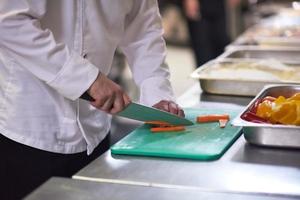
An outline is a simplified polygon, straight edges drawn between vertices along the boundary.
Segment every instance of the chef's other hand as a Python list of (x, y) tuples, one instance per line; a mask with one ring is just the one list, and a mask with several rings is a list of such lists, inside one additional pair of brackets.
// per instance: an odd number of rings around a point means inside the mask
[(200, 20), (201, 17), (200, 12), (200, 5), (198, 0), (184, 0), (183, 3), (183, 5), (184, 11), (188, 19), (193, 20)]
[(153, 107), (164, 111), (169, 112), (173, 114), (175, 114), (179, 116), (184, 117), (185, 115), (183, 110), (179, 106), (179, 105), (172, 101), (163, 100), (153, 105)]
[(110, 114), (114, 114), (119, 112), (123, 110), (131, 101), (127, 94), (125, 93), (119, 85), (115, 83), (104, 75), (100, 73), (99, 73), (98, 77), (90, 87), (88, 90), (89, 95), (95, 99), (90, 104), (97, 108)]

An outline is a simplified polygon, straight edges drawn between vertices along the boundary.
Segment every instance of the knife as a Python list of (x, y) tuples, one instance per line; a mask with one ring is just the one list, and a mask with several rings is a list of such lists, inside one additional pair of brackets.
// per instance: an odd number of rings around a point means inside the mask
[[(140, 121), (163, 121), (169, 123), (173, 125), (191, 125), (195, 124), (191, 121), (187, 119), (174, 114), (157, 109), (152, 107), (148, 107), (143, 105), (132, 102), (125, 109), (115, 115), (117, 115), (123, 117), (132, 119)], [(80, 98), (90, 101), (91, 101), (95, 100), (86, 92)]]
[(195, 124), (191, 121), (187, 119), (174, 114), (157, 109), (152, 107), (148, 107), (143, 105), (132, 102), (125, 109), (118, 113), (116, 114), (119, 116), (145, 122), (148, 121), (162, 121), (167, 122), (173, 125), (191, 125)]

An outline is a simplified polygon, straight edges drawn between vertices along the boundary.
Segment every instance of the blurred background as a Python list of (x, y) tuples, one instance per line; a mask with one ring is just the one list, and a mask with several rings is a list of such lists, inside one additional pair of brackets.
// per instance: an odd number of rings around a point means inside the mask
[[(166, 61), (171, 69), (171, 81), (174, 88), (175, 96), (179, 96), (196, 81), (190, 78), (190, 74), (199, 66), (223, 53), (224, 47), (234, 40), (248, 28), (261, 21), (262, 19), (267, 18), (277, 13), (279, 8), (285, 7), (289, 7), (296, 1), (284, 0), (158, 0), (164, 29), (164, 36), (167, 46), (167, 56)], [(111, 78), (123, 86), (134, 100), (138, 100), (138, 92), (134, 83), (131, 79), (131, 74), (126, 63), (124, 56), (118, 51), (115, 56), (113, 69), (110, 75)], [(202, 52), (207, 55), (198, 55), (194, 51)], [(217, 46), (218, 50), (213, 51), (211, 46)], [(211, 42), (209, 40), (213, 41), (220, 39), (224, 41)], [(197, 56), (200, 57), (197, 62)], [(195, 11), (195, 16), (192, 15)], [(194, 45), (198, 43), (198, 46)]]
[[(170, 68), (171, 76), (171, 81), (176, 97), (178, 97), (191, 87), (199, 82), (197, 79), (192, 79), (190, 75), (196, 68), (217, 57), (232, 46), (257, 45), (257, 42), (253, 40), (253, 34), (259, 30), (262, 34), (266, 34), (267, 29), (253, 29), (257, 24), (261, 24), (265, 19), (268, 24), (271, 20), (272, 27), (280, 28), (288, 23), (290, 26), (290, 18), (287, 20), (282, 20), (281, 13), (288, 9), (288, 16), (293, 15), (292, 9), (299, 11), (300, 7), (299, 1), (282, 0), (158, 0), (164, 31), (164, 36), (167, 46), (167, 56), (166, 61)], [(136, 85), (131, 79), (131, 75), (124, 57), (120, 52), (116, 52), (113, 66), (110, 77), (124, 88), (134, 101), (138, 101), (139, 94)], [(118, 140), (135, 128), (140, 123), (120, 118), (113, 119), (112, 136), (112, 143)], [(296, 18), (296, 23), (293, 22), (293, 30), (295, 34), (300, 33), (300, 23), (299, 18)], [(278, 33), (279, 28), (276, 32), (267, 33), (268, 34), (287, 34), (282, 32)], [(295, 25), (299, 27), (295, 29)]]

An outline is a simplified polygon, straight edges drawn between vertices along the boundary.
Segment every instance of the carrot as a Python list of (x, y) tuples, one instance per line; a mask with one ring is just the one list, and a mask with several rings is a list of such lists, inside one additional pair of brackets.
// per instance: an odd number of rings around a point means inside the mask
[(157, 121), (159, 120), (155, 121), (145, 121), (145, 124), (155, 125), (164, 126), (171, 126), (171, 124), (167, 122), (161, 121)]
[(185, 130), (185, 127), (183, 126), (171, 126), (169, 127), (154, 127), (150, 129), (152, 133), (153, 132), (170, 132), (177, 131), (181, 131)]
[(225, 128), (228, 121), (228, 119), (220, 119), (219, 122), (219, 127), (221, 128)]
[(198, 123), (207, 122), (215, 122), (221, 120), (229, 120), (229, 118), (230, 118), (228, 114), (211, 114), (209, 115), (205, 115), (197, 116), (196, 122), (197, 121)]

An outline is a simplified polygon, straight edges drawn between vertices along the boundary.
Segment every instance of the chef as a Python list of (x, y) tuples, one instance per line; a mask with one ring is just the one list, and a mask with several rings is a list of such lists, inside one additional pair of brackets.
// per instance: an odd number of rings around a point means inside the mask
[[(183, 111), (174, 101), (173, 94), (169, 78), (169, 72), (165, 62), (165, 45), (162, 35), (161, 21), (156, 0), (71, 0), (0, 0), (0, 139), (0, 148), (1, 162), (0, 167), (1, 199), (18, 199), (23, 197), (52, 176), (60, 176), (69, 177), (109, 148), (108, 134), (110, 129), (111, 115), (123, 110), (131, 101), (122, 88), (107, 77), (111, 67), (113, 56), (117, 47), (121, 49), (127, 58), (134, 80), (140, 89), (140, 103), (183, 116)], [(84, 96), (90, 96), (95, 100), (91, 102), (81, 99)]]

